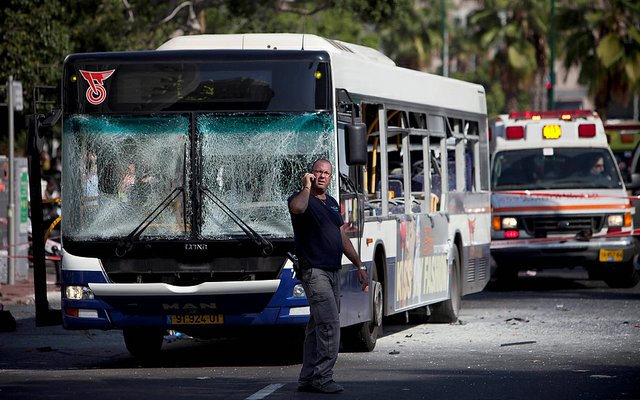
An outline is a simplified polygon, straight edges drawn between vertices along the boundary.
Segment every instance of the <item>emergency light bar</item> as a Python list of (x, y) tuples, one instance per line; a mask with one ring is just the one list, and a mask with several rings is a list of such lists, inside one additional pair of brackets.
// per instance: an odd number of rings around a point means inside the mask
[(590, 110), (554, 110), (550, 111), (535, 111), (513, 112), (509, 114), (509, 119), (520, 120), (527, 119), (531, 120), (552, 119), (572, 120), (577, 118), (598, 117), (596, 113)]
[(523, 126), (510, 126), (506, 128), (506, 139), (509, 140), (515, 140), (524, 139), (525, 135), (525, 130)]
[(578, 136), (581, 138), (592, 138), (596, 136), (596, 125), (594, 124), (580, 124), (578, 128)]

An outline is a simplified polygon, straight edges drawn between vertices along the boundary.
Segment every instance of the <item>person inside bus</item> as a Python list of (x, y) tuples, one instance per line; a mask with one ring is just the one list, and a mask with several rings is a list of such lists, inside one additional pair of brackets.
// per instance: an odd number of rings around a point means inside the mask
[(313, 163), (311, 172), (305, 173), (302, 179), (302, 189), (288, 198), (288, 203), (294, 234), (295, 253), (299, 261), (299, 279), (303, 285), (310, 307), (310, 316), (305, 332), (303, 363), (299, 377), (298, 391), (328, 393), (337, 393), (343, 391), (343, 387), (333, 380), (333, 368), (337, 359), (340, 341), (339, 311), (340, 307), (340, 274), (342, 253), (358, 268), (358, 278), (364, 291), (368, 290), (369, 280), (366, 269), (345, 232), (345, 226), (337, 201), (327, 193), (332, 174), (332, 165), (328, 160), (320, 159)]
[(136, 183), (136, 166), (133, 162), (128, 162), (126, 170), (124, 175), (120, 181), (118, 188), (118, 196), (126, 201), (131, 201), (131, 193)]

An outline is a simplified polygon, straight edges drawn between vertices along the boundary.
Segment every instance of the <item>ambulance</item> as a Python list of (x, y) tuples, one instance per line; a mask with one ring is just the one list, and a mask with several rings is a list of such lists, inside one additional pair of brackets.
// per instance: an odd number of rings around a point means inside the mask
[(634, 287), (640, 280), (640, 275), (635, 267), (636, 243), (633, 234), (633, 208), (628, 197), (616, 160), (609, 147), (603, 124), (597, 113), (585, 110), (571, 111), (517, 112), (496, 117), (491, 123), (491, 142), (492, 236), (491, 252), (496, 268), (495, 273), (498, 280), (513, 281), (521, 270), (574, 267), (585, 267), (591, 279), (602, 279), (611, 287)]

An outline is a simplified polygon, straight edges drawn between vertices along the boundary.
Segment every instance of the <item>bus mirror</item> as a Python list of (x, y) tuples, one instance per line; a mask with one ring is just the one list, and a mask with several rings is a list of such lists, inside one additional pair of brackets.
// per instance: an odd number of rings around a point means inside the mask
[(345, 131), (346, 152), (347, 164), (350, 165), (366, 165), (367, 161), (367, 148), (366, 125), (363, 123), (346, 124)]

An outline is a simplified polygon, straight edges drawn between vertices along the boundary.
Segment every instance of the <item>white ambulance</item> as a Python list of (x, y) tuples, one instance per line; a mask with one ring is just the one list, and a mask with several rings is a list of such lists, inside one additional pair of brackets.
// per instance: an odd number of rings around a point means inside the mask
[(491, 252), (496, 265), (497, 278), (508, 281), (516, 278), (519, 270), (573, 267), (580, 266), (586, 268), (591, 279), (603, 279), (610, 287), (633, 287), (639, 282), (640, 276), (635, 267), (636, 244), (633, 235), (633, 208), (630, 203), (617, 163), (608, 145), (602, 121), (594, 111), (579, 110), (575, 111), (519, 112), (497, 117), (491, 124), (492, 239)]

